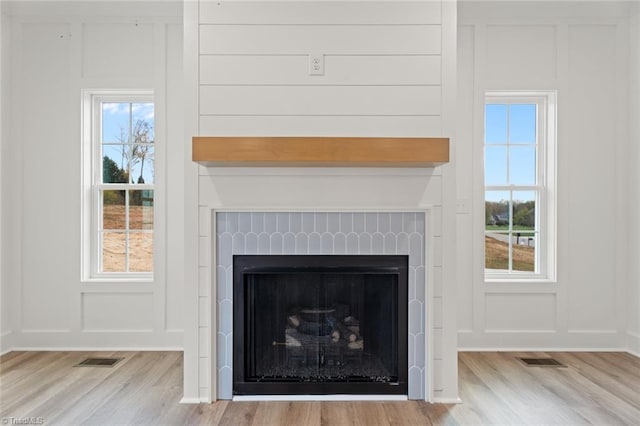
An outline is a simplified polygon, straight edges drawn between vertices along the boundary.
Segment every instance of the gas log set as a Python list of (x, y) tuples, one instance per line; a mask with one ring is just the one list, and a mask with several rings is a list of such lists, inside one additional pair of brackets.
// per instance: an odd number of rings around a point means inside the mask
[[(360, 327), (358, 319), (349, 315), (348, 305), (337, 305), (329, 309), (295, 308), (287, 318), (288, 323), (285, 330), (287, 353), (289, 361), (298, 361), (304, 364), (314, 363), (320, 366), (343, 365), (348, 358), (360, 359), (364, 348), (364, 341), (360, 335)], [(274, 341), (274, 346), (279, 343)]]
[[(389, 381), (389, 373), (381, 364), (378, 359), (365, 352), (365, 342), (360, 333), (360, 321), (354, 316), (350, 315), (348, 305), (337, 304), (329, 308), (305, 308), (297, 307), (290, 310), (285, 327), (285, 342), (273, 340), (274, 349), (285, 347), (284, 364), (265, 366), (264, 371), (282, 378), (295, 377), (308, 382), (315, 382), (348, 380)], [(280, 358), (277, 354), (274, 358)]]

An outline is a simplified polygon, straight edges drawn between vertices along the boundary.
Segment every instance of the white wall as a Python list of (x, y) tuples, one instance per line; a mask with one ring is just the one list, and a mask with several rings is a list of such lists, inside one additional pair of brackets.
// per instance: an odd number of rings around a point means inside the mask
[[(165, 2), (119, 3), (83, 2), (17, 2), (6, 4), (5, 12), (9, 14), (10, 38), (8, 61), (11, 65), (11, 77), (3, 80), (3, 103), (6, 88), (12, 88), (7, 98), (12, 106), (7, 118), (10, 140), (3, 155), (3, 250), (3, 286), (11, 290), (11, 299), (3, 308), (3, 314), (11, 317), (13, 348), (182, 348), (182, 340), (182, 211), (183, 165), (181, 96), (182, 90), (182, 41), (181, 4)], [(80, 270), (81, 166), (81, 89), (133, 89), (154, 89), (156, 105), (157, 172), (156, 211), (156, 267), (153, 282), (82, 282)]]
[(0, 354), (8, 351), (11, 346), (11, 330), (9, 310), (8, 280), (5, 279), (5, 273), (4, 260), (2, 254), (4, 247), (4, 227), (5, 229), (3, 210), (5, 192), (4, 187), (7, 178), (4, 174), (5, 169), (3, 162), (5, 157), (4, 153), (6, 142), (4, 122), (5, 122), (4, 116), (6, 112), (5, 100), (7, 93), (5, 81), (8, 76), (6, 72), (6, 67), (7, 61), (5, 57), (8, 51), (8, 45), (7, 26), (4, 21), (5, 17), (3, 14), (3, 5), (0, 1), (0, 311)]
[(640, 5), (636, 5), (630, 21), (630, 96), (631, 106), (629, 112), (629, 118), (631, 127), (630, 136), (630, 149), (628, 158), (630, 174), (630, 198), (628, 222), (630, 226), (629, 235), (629, 288), (627, 297), (628, 303), (628, 321), (627, 325), (628, 343), (628, 348), (640, 357), (640, 263), (636, 260), (640, 258), (640, 222), (638, 215), (640, 208), (640, 163), (640, 34)]
[[(634, 257), (628, 252), (630, 179), (628, 157), (628, 58), (627, 5), (603, 3), (528, 2), (462, 2), (459, 9), (458, 92), (457, 197), (472, 200), (471, 214), (458, 214), (458, 312), (459, 344), (461, 348), (489, 348), (620, 349), (625, 347), (626, 312), (633, 304), (627, 305), (627, 261), (639, 258), (636, 244)], [(557, 283), (484, 283), (483, 272), (483, 98), (486, 90), (558, 90), (557, 193)]]
[[(226, 2), (204, 1), (185, 5), (185, 75), (190, 81), (186, 138), (196, 135), (403, 136), (453, 136), (453, 107), (455, 99), (455, 2), (402, 2)], [(187, 164), (186, 198), (187, 270), (185, 281), (188, 285), (185, 324), (185, 402), (215, 399), (214, 351), (217, 314), (211, 295), (211, 254), (210, 225), (212, 208), (270, 210), (364, 210), (433, 208), (437, 245), (434, 249), (434, 263), (439, 269), (433, 278), (434, 327), (433, 358), (433, 398), (448, 400), (457, 399), (457, 375), (453, 254), (454, 214), (454, 164), (425, 170), (384, 169), (268, 168), (210, 169)], [(325, 75), (308, 76), (309, 53), (325, 54)]]

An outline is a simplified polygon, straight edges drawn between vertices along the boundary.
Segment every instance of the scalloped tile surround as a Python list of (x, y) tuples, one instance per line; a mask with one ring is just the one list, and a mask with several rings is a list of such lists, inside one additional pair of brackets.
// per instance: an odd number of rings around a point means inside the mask
[(232, 255), (238, 254), (409, 254), (408, 325), (408, 398), (413, 399), (424, 399), (425, 355), (425, 290), (426, 286), (425, 263), (425, 215), (420, 212), (277, 212), (217, 212), (216, 217), (216, 263), (218, 328), (217, 337), (218, 398), (232, 399)]

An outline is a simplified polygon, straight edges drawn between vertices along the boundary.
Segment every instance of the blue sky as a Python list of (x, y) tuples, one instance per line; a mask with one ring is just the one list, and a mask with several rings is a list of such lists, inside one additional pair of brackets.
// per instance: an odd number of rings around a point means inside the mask
[[(126, 168), (126, 157), (122, 155), (129, 152), (130, 147), (120, 143), (127, 142), (130, 126), (134, 126), (137, 121), (142, 120), (148, 122), (151, 128), (150, 140), (154, 139), (153, 129), (154, 123), (154, 103), (102, 103), (102, 144), (116, 144), (114, 145), (103, 145), (103, 155), (107, 155), (120, 166)], [(145, 183), (154, 183), (154, 171), (152, 158), (154, 153), (154, 146), (149, 148), (142, 173)], [(136, 182), (139, 175), (140, 177), (142, 165), (141, 161), (134, 161), (132, 165), (132, 170), (131, 175)]]
[[(485, 185), (535, 185), (536, 173), (536, 157), (535, 153), (536, 133), (536, 104), (487, 104), (485, 111)], [(509, 191), (487, 191), (486, 200), (491, 201), (509, 200)], [(518, 192), (513, 195), (514, 200), (533, 200), (535, 194), (531, 192)]]

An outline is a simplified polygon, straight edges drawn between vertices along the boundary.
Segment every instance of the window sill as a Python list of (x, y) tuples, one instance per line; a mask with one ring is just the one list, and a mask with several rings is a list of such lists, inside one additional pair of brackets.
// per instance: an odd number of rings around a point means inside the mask
[(81, 279), (81, 283), (89, 285), (94, 284), (106, 284), (135, 283), (148, 284), (154, 282), (154, 278), (153, 274), (140, 275), (128, 276), (121, 275), (113, 276), (99, 276)]
[(550, 278), (542, 276), (498, 276), (495, 275), (491, 276), (484, 276), (484, 284), (491, 284), (496, 283), (500, 284), (504, 283), (525, 284), (557, 284), (557, 280)]
[(80, 288), (82, 293), (153, 293), (155, 286), (153, 281), (135, 280), (124, 281), (124, 280), (94, 280), (90, 281), (82, 281)]

